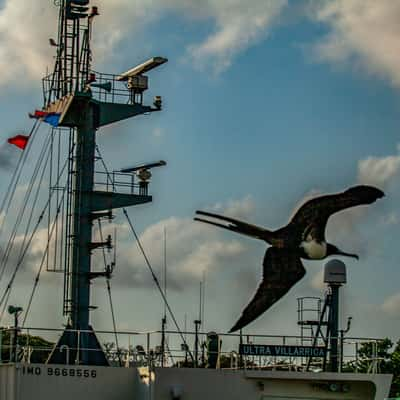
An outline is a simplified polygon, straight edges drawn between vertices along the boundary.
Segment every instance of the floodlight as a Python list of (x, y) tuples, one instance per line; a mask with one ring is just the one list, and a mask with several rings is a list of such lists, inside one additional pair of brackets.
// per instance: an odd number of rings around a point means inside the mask
[(131, 78), (135, 76), (141, 75), (146, 72), (151, 70), (167, 62), (168, 60), (167, 58), (161, 57), (153, 57), (145, 62), (123, 73), (117, 77), (118, 82), (119, 81), (127, 81)]
[(10, 305), (8, 308), (8, 313), (11, 315), (16, 314), (23, 311), (22, 307), (18, 307)]
[(146, 351), (144, 349), (142, 345), (137, 345), (135, 348), (138, 354), (144, 356), (146, 355)]
[(160, 110), (162, 106), (162, 97), (160, 96), (155, 96), (154, 98), (153, 105), (157, 108), (155, 109)]

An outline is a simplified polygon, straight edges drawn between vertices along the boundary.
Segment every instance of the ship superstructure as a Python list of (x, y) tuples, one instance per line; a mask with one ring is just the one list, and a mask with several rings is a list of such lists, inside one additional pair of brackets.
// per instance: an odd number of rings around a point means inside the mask
[[(47, 270), (62, 273), (64, 278), (63, 310), (67, 323), (65, 328), (49, 329), (25, 326), (26, 316), (21, 327), (22, 308), (16, 306), (8, 310), (14, 317), (14, 326), (0, 330), (0, 400), (51, 399), (138, 399), (263, 399), (268, 400), (309, 399), (346, 399), (381, 400), (388, 393), (391, 377), (379, 373), (379, 358), (375, 351), (370, 361), (370, 370), (362, 371), (356, 367), (352, 373), (344, 373), (343, 366), (349, 364), (346, 358), (357, 357), (357, 346), (366, 340), (338, 337), (338, 315), (334, 305), (338, 300), (337, 290), (331, 292), (325, 309), (331, 307), (332, 313), (319, 312), (315, 321), (302, 320), (302, 336), (279, 336), (241, 334), (222, 334), (199, 331), (200, 319), (195, 321), (195, 332), (182, 332), (174, 319), (178, 331), (166, 331), (164, 314), (161, 332), (107, 331), (95, 331), (90, 322), (91, 300), (91, 283), (95, 278), (110, 280), (116, 260), (105, 261), (103, 270), (95, 269), (91, 258), (97, 252), (112, 251), (114, 244), (112, 235), (94, 239), (94, 225), (101, 234), (101, 221), (113, 219), (113, 209), (122, 208), (133, 230), (125, 208), (151, 202), (149, 183), (152, 168), (164, 166), (165, 161), (144, 164), (110, 172), (105, 167), (99, 180), (96, 165), (103, 162), (96, 143), (97, 132), (103, 127), (124, 119), (160, 111), (162, 107), (162, 98), (156, 95), (151, 106), (144, 104), (144, 94), (148, 87), (147, 72), (167, 62), (165, 57), (154, 57), (121, 74), (96, 73), (92, 65), (91, 39), (93, 24), (101, 11), (87, 0), (60, 0), (58, 4), (59, 16), (58, 37), (49, 41), (56, 51), (54, 70), (43, 80), (44, 104), (32, 116), (53, 125), (51, 146), (56, 148), (61, 136), (65, 139), (65, 146), (60, 146), (56, 158), (61, 158), (61, 148), (67, 152), (64, 168), (57, 162), (56, 172), (50, 173), (50, 197), (54, 210), (40, 216), (39, 223), (48, 215), (48, 239), (43, 260)], [(1, 308), (7, 304), (13, 278), (6, 288), (6, 293), (0, 300)], [(54, 337), (56, 332), (57, 341), (40, 342), (38, 338)], [(308, 336), (304, 334), (306, 325), (317, 327)], [(105, 337), (116, 337), (114, 344), (105, 342)], [(53, 246), (49, 245), (54, 236), (59, 238)], [(159, 286), (157, 278), (151, 269), (155, 283)], [(327, 327), (330, 333), (324, 337), (323, 332)], [(119, 346), (118, 337), (126, 346)], [(377, 338), (370, 343), (380, 343)]]

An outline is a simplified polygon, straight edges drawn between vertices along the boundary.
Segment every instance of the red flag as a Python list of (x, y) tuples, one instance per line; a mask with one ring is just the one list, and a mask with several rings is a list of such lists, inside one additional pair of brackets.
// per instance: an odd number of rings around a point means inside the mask
[(26, 146), (28, 142), (29, 138), (29, 136), (21, 135), (17, 135), (13, 137), (8, 139), (8, 143), (12, 144), (23, 150)]
[(41, 110), (35, 110), (35, 112), (33, 113), (29, 113), (29, 117), (32, 118), (33, 118), (37, 119), (46, 117), (48, 114), (49, 113)]

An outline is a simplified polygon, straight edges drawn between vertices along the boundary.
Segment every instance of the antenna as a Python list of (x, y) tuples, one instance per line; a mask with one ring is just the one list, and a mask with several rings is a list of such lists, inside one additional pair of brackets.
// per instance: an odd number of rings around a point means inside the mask
[(198, 318), (200, 322), (199, 326), (201, 326), (202, 320), (201, 322), (202, 314), (202, 291), (203, 293), (202, 284), (204, 282), (200, 281), (199, 288), (199, 318)]
[(205, 321), (205, 297), (206, 279), (206, 272), (204, 269), (203, 273), (203, 277), (202, 281), (203, 281), (202, 287), (203, 291), (202, 296), (202, 309), (201, 318), (203, 331), (204, 331)]
[[(164, 291), (165, 299), (167, 299), (167, 231), (165, 226), (164, 228)], [(166, 300), (164, 303), (164, 319), (166, 320), (167, 307), (166, 306)]]
[(164, 315), (162, 319), (162, 332), (161, 347), (162, 351), (161, 360), (161, 365), (163, 368), (164, 364), (164, 359), (166, 339), (165, 332), (167, 320), (167, 271), (166, 250), (166, 229), (164, 226), (164, 269)]
[(111, 268), (111, 274), (112, 274), (114, 269), (116, 265), (116, 261), (117, 243), (117, 229), (118, 228), (114, 227), (114, 249), (113, 260)]
[(198, 367), (198, 359), (199, 339), (199, 329), (202, 323), (201, 319), (202, 313), (202, 281), (200, 281), (199, 292), (200, 296), (199, 307), (199, 315), (198, 319), (194, 320), (195, 328), (195, 351), (194, 349), (195, 356), (194, 354), (195, 362), (195, 367)]

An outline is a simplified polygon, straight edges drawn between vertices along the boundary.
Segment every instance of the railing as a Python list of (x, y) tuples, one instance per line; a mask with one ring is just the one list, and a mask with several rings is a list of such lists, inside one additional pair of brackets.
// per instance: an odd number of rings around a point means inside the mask
[(95, 173), (94, 184), (95, 190), (99, 190), (109, 192), (116, 192), (121, 193), (134, 194), (147, 195), (148, 189), (148, 182), (136, 182), (134, 173), (108, 172), (100, 172), (96, 171)]
[[(90, 91), (94, 99), (103, 102), (115, 103), (132, 104), (134, 101), (134, 97), (132, 97), (132, 91), (128, 89), (125, 83), (117, 80), (118, 75), (112, 74), (102, 73), (94, 71), (90, 71), (90, 74), (94, 74), (95, 80), (90, 84), (88, 83), (83, 85), (80, 90), (83, 91)], [(72, 87), (71, 83), (76, 81), (77, 77), (69, 78), (65, 81), (58, 81), (57, 74), (51, 73), (43, 78), (42, 83), (43, 87), (44, 107), (64, 96), (74, 94), (67, 89)]]
[[(117, 80), (118, 75), (103, 73), (92, 71), (96, 76), (96, 80), (91, 87), (91, 91), (94, 99), (102, 102), (115, 103), (121, 103), (126, 104), (131, 103), (132, 95), (131, 91), (127, 88), (125, 83)], [(105, 84), (109, 86), (108, 90), (103, 89)]]
[[(166, 339), (164, 349), (161, 345), (163, 332), (159, 331), (145, 332), (123, 331), (117, 333), (120, 347), (116, 349), (115, 332), (109, 331), (96, 331), (104, 352), (111, 365), (124, 367), (139, 366), (193, 367), (208, 368), (211, 358), (216, 358), (216, 368), (266, 370), (282, 370), (305, 371), (308, 359), (304, 357), (276, 356), (246, 356), (238, 354), (239, 343), (278, 346), (300, 346), (305, 337), (298, 336), (252, 335), (219, 334), (217, 348), (207, 350), (206, 342), (207, 332), (202, 332), (198, 334), (199, 347), (195, 350), (196, 336), (195, 332), (184, 332), (168, 331), (164, 332)], [(9, 362), (13, 354), (17, 354), (18, 361), (29, 363), (43, 363), (51, 353), (57, 340), (63, 331), (58, 329), (26, 328), (19, 330), (17, 348), (13, 348), (11, 339), (14, 328), (2, 328), (0, 336), (0, 363)], [(378, 346), (382, 339), (370, 338), (338, 338), (340, 344), (339, 349), (343, 349), (343, 353), (339, 355), (339, 372), (372, 373), (379, 373), (382, 360), (378, 352)], [(67, 346), (61, 346), (60, 351), (64, 351), (68, 359), (70, 354), (76, 354), (76, 360), (69, 359), (70, 364), (80, 364), (79, 352), (86, 349), (74, 349)], [(321, 372), (324, 364), (322, 358), (314, 358), (310, 364), (312, 372)], [(372, 353), (367, 357), (360, 357), (359, 352), (361, 346), (366, 343), (372, 344)], [(77, 331), (78, 338), (85, 331)], [(199, 354), (195, 361), (193, 354)], [(186, 343), (182, 343), (182, 334)], [(37, 338), (45, 338), (46, 342)]]

